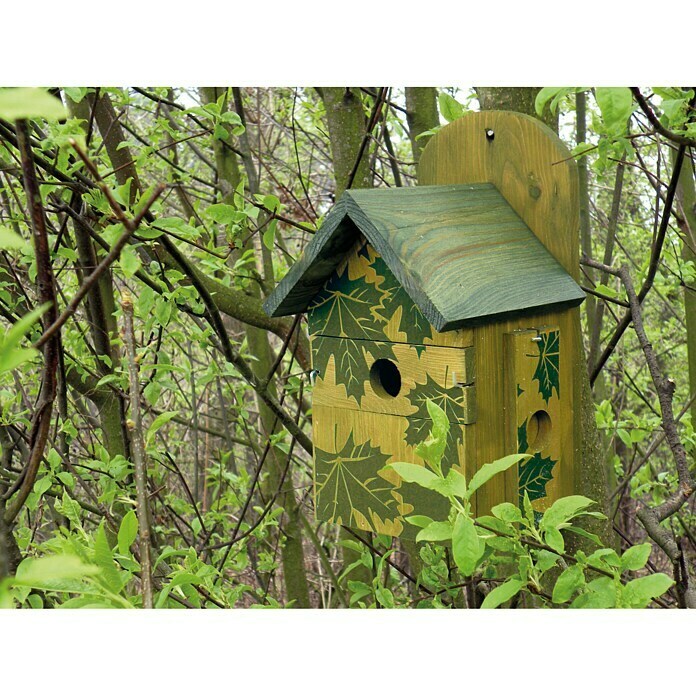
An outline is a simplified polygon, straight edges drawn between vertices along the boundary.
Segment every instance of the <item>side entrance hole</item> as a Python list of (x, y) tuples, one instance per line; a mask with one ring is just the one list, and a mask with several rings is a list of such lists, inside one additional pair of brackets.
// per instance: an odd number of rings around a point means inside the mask
[(542, 450), (548, 446), (551, 437), (552, 423), (549, 414), (544, 410), (539, 410), (530, 416), (527, 428), (527, 434), (530, 452), (537, 452)]

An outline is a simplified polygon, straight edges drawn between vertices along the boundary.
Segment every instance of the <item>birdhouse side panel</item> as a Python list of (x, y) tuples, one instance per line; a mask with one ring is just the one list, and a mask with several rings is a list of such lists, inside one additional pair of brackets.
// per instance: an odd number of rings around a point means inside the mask
[(559, 496), (562, 460), (561, 443), (561, 426), (562, 410), (560, 377), (561, 345), (561, 333), (559, 327), (544, 327), (537, 330), (518, 330), (505, 335), (505, 343), (508, 383), (507, 388), (510, 407), (509, 436), (515, 450), (532, 456), (518, 465), (518, 496), (520, 506), (526, 493), (536, 514), (541, 514)]

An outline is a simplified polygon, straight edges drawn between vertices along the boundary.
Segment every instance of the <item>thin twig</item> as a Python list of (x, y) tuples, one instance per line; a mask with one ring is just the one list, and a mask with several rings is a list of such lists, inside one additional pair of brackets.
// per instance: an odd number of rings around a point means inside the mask
[(135, 347), (135, 339), (133, 321), (133, 300), (128, 292), (124, 290), (121, 300), (125, 329), (124, 333), (130, 384), (130, 419), (127, 424), (131, 433), (132, 445), (132, 454), (134, 462), (136, 494), (137, 503), (136, 508), (139, 527), (138, 533), (141, 571), (141, 582), (144, 608), (153, 608), (152, 556), (150, 522), (147, 487), (147, 469), (145, 449), (143, 439), (140, 399), (139, 371)]

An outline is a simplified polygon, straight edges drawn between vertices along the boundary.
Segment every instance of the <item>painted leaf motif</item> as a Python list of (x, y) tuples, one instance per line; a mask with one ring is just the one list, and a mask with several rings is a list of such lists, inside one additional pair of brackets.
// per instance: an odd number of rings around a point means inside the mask
[(403, 287), (393, 275), (382, 258), (377, 256), (372, 265), (378, 275), (384, 278), (379, 288), (382, 292), (380, 307), (375, 308), (375, 316), (382, 322), (386, 324), (394, 315), (401, 306), (401, 312), (399, 330), (405, 333), (408, 343), (415, 344), (420, 348), (419, 355), (423, 348), (417, 344), (423, 344), (426, 338), (430, 338), (432, 333), (432, 327), (420, 310), (411, 299)]
[(539, 382), (539, 392), (547, 403), (552, 395), (554, 388), (559, 397), (559, 348), (560, 338), (559, 331), (551, 331), (538, 337), (542, 340), (536, 341), (539, 353), (537, 366), (532, 378)]
[(314, 299), (308, 309), (308, 329), (311, 334), (317, 333), (330, 336), (374, 340), (380, 335), (380, 329), (374, 325), (370, 311), (373, 301), (373, 291), (363, 277), (352, 280), (348, 277), (348, 266), (339, 274), (335, 271), (325, 286)]
[(317, 509), (317, 518), (355, 527), (357, 519), (356, 515), (369, 520), (372, 513), (376, 514), (381, 519), (392, 519), (399, 515), (396, 511), (396, 501), (391, 495), (394, 485), (380, 477), (377, 472), (386, 465), (390, 455), (384, 454), (368, 440), (356, 446), (352, 431), (339, 453), (330, 453), (316, 448), (315, 467)]
[(556, 462), (548, 457), (542, 457), (538, 452), (530, 459), (519, 465), (519, 479), (520, 497), (526, 490), (530, 500), (542, 498), (546, 496), (546, 484), (553, 479), (552, 472)]
[(364, 354), (360, 342), (345, 338), (336, 339), (317, 334), (313, 342), (312, 359), (314, 369), (318, 370), (321, 379), (326, 375), (330, 358), (334, 356), (336, 375), (336, 382), (345, 385), (347, 395), (355, 397), (358, 403), (364, 394), (364, 385), (369, 376)]
[(527, 453), (528, 449), (527, 430), (527, 421), (525, 420), (518, 428), (518, 449), (519, 453)]
[[(546, 497), (546, 484), (553, 479), (552, 472), (556, 461), (548, 457), (542, 457), (540, 453), (536, 453), (532, 458), (518, 465), (519, 483), (519, 491), (520, 505), (526, 491), (530, 501), (541, 498)], [(518, 428), (518, 451), (525, 454), (528, 449), (527, 426), (526, 420)]]
[(415, 445), (426, 440), (432, 426), (427, 406), (429, 399), (443, 409), (451, 425), (443, 458), (443, 470), (447, 470), (447, 466), (458, 461), (457, 445), (462, 443), (462, 428), (456, 424), (462, 416), (465, 408), (463, 392), (461, 388), (444, 389), (428, 374), (424, 385), (418, 384), (410, 396), (413, 405), (417, 407), (417, 411), (410, 416), (406, 436), (406, 440), (409, 445)]

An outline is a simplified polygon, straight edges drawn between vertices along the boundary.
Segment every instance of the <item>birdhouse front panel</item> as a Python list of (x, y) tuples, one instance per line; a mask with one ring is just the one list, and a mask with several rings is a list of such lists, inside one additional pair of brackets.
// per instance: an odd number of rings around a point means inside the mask
[(313, 419), (315, 454), (315, 498), (318, 519), (361, 529), (400, 536), (413, 536), (415, 530), (402, 519), (415, 511), (438, 519), (447, 514), (446, 499), (416, 485), (403, 482), (395, 472), (383, 469), (389, 462), (406, 461), (424, 464), (413, 450), (428, 437), (432, 424), (426, 406), (429, 399), (442, 406), (451, 424), (445, 459), (445, 469), (452, 465), (460, 469), (464, 460), (466, 425), (475, 420), (475, 395), (472, 332), (464, 330), (441, 333), (435, 331), (400, 285), (373, 247), (361, 237), (343, 262), (339, 264), (308, 309), (312, 364), (316, 380), (313, 392)]

